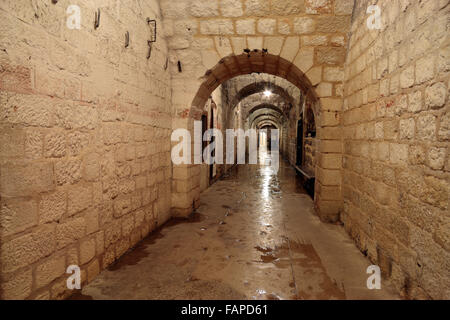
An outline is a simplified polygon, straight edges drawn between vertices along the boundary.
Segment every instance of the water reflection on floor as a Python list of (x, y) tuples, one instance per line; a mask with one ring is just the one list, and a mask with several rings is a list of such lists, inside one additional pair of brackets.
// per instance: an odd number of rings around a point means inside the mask
[(307, 195), (293, 169), (284, 161), (280, 159), (278, 172), (268, 161), (263, 165), (242, 165), (234, 167), (227, 175), (202, 194), (200, 207), (190, 220), (173, 220), (141, 242), (133, 251), (127, 254), (81, 291), (77, 298), (110, 299), (347, 299), (372, 299), (395, 298), (386, 284), (382, 290), (367, 290), (366, 285), (367, 276), (366, 269), (371, 263), (358, 251), (340, 226), (322, 224), (314, 214), (312, 199)]

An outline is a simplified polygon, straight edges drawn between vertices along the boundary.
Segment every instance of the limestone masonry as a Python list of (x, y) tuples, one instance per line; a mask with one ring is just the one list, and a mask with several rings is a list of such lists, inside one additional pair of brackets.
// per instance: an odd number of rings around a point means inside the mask
[[(450, 67), (449, 26), (450, 9), (449, 0), (137, 0), (130, 1), (48, 0), (1, 0), (0, 5), (0, 299), (65, 299), (73, 293), (66, 287), (68, 265), (80, 265), (82, 284), (91, 283), (100, 273), (171, 217), (188, 217), (200, 203), (200, 194), (229, 169), (230, 165), (174, 165), (171, 160), (171, 132), (179, 127), (193, 131), (194, 121), (202, 121), (207, 128), (228, 129), (279, 128), (281, 155), (313, 180), (315, 212), (324, 223), (341, 223), (360, 251), (381, 268), (383, 274), (403, 297), (414, 299), (450, 299), (450, 258), (449, 161), (450, 120), (448, 96)], [(380, 9), (381, 29), (369, 29), (367, 8), (374, 4)], [(80, 7), (80, 28), (70, 29), (67, 24), (69, 5)], [(148, 44), (153, 34), (147, 18), (156, 20), (156, 42)], [(97, 28), (93, 25), (99, 9), (102, 17)], [(125, 33), (129, 33), (129, 46), (125, 46)]]

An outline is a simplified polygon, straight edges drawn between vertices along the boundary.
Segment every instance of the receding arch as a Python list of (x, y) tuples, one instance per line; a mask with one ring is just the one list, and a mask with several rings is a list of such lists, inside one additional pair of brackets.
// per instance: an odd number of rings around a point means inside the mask
[(239, 90), (231, 102), (231, 109), (235, 108), (239, 102), (247, 97), (251, 96), (251, 95), (263, 92), (268, 89), (272, 90), (272, 94), (277, 95), (283, 98), (286, 102), (291, 104), (292, 106), (295, 105), (294, 99), (286, 90), (286, 89), (276, 84), (266, 81), (261, 81), (250, 84)]
[(295, 65), (291, 62), (279, 56), (273, 55), (259, 50), (255, 50), (247, 54), (235, 55), (230, 55), (220, 60), (218, 64), (211, 69), (207, 71), (203, 77), (203, 81), (192, 102), (189, 114), (190, 118), (198, 119), (202, 112), (202, 109), (210, 95), (216, 88), (224, 82), (236, 76), (254, 73), (266, 73), (272, 75), (278, 76), (285, 79), (297, 87), (312, 101), (318, 101), (318, 97), (308, 77)]
[(257, 128), (260, 129), (267, 125), (271, 125), (278, 129), (280, 129), (281, 126), (277, 123), (272, 121), (273, 120), (267, 119), (266, 120), (262, 120), (261, 122), (257, 124)]
[(263, 116), (270, 116), (277, 120), (280, 124), (286, 122), (286, 118), (281, 114), (271, 109), (260, 109), (248, 116), (247, 120), (250, 128), (251, 127), (257, 119)]
[(256, 106), (249, 110), (248, 114), (250, 115), (255, 112), (262, 109), (269, 109), (277, 112), (281, 115), (284, 115), (281, 109), (274, 105), (266, 103), (263, 103)]
[(249, 114), (249, 110), (255, 106), (260, 104), (264, 104), (271, 105), (278, 107), (286, 116), (294, 106), (285, 100), (285, 99), (278, 95), (271, 95), (270, 97), (266, 97), (263, 93), (258, 93), (248, 96), (240, 101), (238, 105), (244, 113)]
[(250, 128), (254, 128), (257, 124), (259, 122), (264, 120), (269, 119), (275, 122), (279, 123), (280, 127), (281, 125), (281, 124), (278, 117), (277, 119), (275, 116), (268, 114), (261, 114), (254, 118), (250, 125)]
[[(341, 156), (341, 149), (334, 145), (339, 144), (340, 134), (335, 121), (329, 122), (330, 116), (341, 110), (343, 102), (341, 96), (325, 97), (321, 98), (316, 94), (314, 86), (319, 84), (323, 81), (322, 76), (323, 70), (321, 66), (317, 66), (312, 69), (308, 67), (308, 77), (298, 66), (302, 65), (300, 56), (290, 61), (282, 57), (258, 50), (254, 50), (250, 52), (237, 55), (232, 54), (223, 58), (211, 69), (206, 71), (202, 77), (198, 78), (197, 91), (192, 91), (193, 97), (190, 106), (186, 109), (177, 108), (177, 120), (173, 123), (177, 125), (184, 123), (189, 130), (193, 129), (194, 120), (199, 120), (204, 112), (204, 107), (206, 102), (216, 88), (228, 80), (241, 75), (256, 73), (264, 73), (277, 76), (286, 80), (295, 86), (302, 92), (301, 101), (298, 107), (302, 108), (305, 102), (311, 103), (317, 125), (318, 157), (317, 168), (331, 167), (315, 181), (315, 188), (314, 201), (317, 212), (321, 219), (328, 221), (335, 221), (339, 218), (339, 214), (343, 204), (340, 189), (340, 180), (333, 177), (341, 177), (339, 164), (327, 166), (332, 160)], [(182, 214), (191, 211), (192, 203), (197, 203), (199, 198), (199, 188), (193, 188), (192, 190), (172, 195), (177, 204), (173, 209)], [(199, 179), (193, 170), (188, 167), (173, 172), (174, 179), (184, 180)], [(288, 128), (283, 127), (283, 136), (291, 139), (284, 145), (283, 149), (289, 156), (289, 162), (294, 163), (290, 157), (292, 149), (292, 136)], [(177, 102), (181, 102), (184, 94), (190, 92), (186, 89), (179, 94), (175, 93), (174, 98)], [(294, 112), (295, 117), (299, 116), (296, 108), (291, 108)], [(333, 190), (332, 197), (325, 191)], [(331, 141), (325, 145), (322, 140)], [(329, 147), (332, 142), (333, 148)]]

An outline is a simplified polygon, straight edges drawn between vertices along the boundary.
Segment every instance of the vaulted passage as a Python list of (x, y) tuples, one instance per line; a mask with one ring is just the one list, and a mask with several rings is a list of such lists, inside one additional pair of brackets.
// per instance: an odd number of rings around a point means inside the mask
[[(277, 173), (268, 165), (253, 165), (238, 166), (202, 194), (199, 207), (188, 220), (172, 220), (106, 270), (73, 299), (267, 299), (397, 299), (392, 287), (387, 286), (381, 290), (367, 290), (365, 271), (369, 264), (353, 244), (340, 226), (322, 224), (313, 211), (313, 202), (303, 189), (294, 169), (283, 160)], [(259, 156), (264, 158), (268, 155), (263, 150)]]
[[(81, 1), (1, 0), (0, 5), (0, 299), (300, 299), (450, 299), (449, 143), (450, 137), (449, 94), (450, 55), (448, 35), (450, 10), (449, 0), (187, 0)], [(82, 288), (75, 290), (68, 279)]]

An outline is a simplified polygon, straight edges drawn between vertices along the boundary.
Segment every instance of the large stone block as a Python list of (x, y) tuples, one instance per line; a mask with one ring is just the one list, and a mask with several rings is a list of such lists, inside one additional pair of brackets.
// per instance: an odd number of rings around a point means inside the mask
[(219, 1), (217, 0), (204, 1), (202, 0), (195, 0), (190, 6), (189, 10), (193, 17), (210, 17), (219, 15)]
[(295, 18), (294, 21), (294, 33), (299, 34), (309, 34), (315, 31), (316, 25), (315, 20), (311, 18), (305, 17), (301, 17), (299, 18)]
[(98, 153), (88, 153), (83, 159), (83, 175), (85, 180), (88, 181), (97, 181), (100, 176), (100, 169), (101, 165), (100, 156)]
[(226, 17), (238, 17), (243, 15), (243, 11), (242, 4), (241, 0), (221, 0), (220, 3), (220, 10), (223, 16)]
[(434, 59), (436, 59), (432, 56), (428, 56), (420, 59), (416, 62), (416, 70), (415, 68), (416, 76), (416, 84), (420, 84), (424, 82), (428, 81), (432, 79), (434, 75), (435, 65)]
[(445, 164), (446, 148), (443, 148), (433, 147), (429, 149), (428, 154), (428, 166), (433, 169), (436, 170), (442, 170)]
[(1, 134), (0, 137), (0, 156), (5, 157), (24, 157), (25, 153), (25, 141), (26, 135), (24, 130), (20, 129), (16, 129), (12, 127), (6, 126), (2, 126), (0, 129)]
[(342, 167), (342, 155), (340, 154), (321, 154), (318, 159), (319, 161), (318, 165), (322, 168), (327, 169), (341, 169)]
[(335, 32), (343, 33), (347, 33), (350, 29), (351, 16), (322, 16), (316, 19), (316, 31), (323, 33), (337, 33)]
[(436, 118), (434, 115), (430, 114), (424, 114), (417, 118), (417, 138), (420, 140), (432, 141), (436, 140)]
[(245, 14), (249, 16), (265, 16), (269, 14), (270, 12), (270, 0), (245, 0)]
[(339, 65), (344, 63), (345, 59), (345, 50), (344, 48), (336, 47), (320, 47), (316, 49), (316, 51), (317, 61), (320, 63), (334, 65)]
[(311, 14), (327, 13), (331, 13), (332, 1), (330, 0), (305, 0), (306, 2), (306, 13)]
[(42, 194), (41, 199), (39, 203), (39, 223), (44, 224), (42, 223), (47, 223), (59, 220), (67, 210), (67, 197), (66, 192), (61, 190), (62, 191), (57, 191), (53, 193), (47, 194)]
[(96, 253), (96, 242), (95, 237), (89, 237), (91, 238), (84, 239), (81, 241), (80, 246), (80, 261), (81, 265), (83, 265), (93, 259)]
[(65, 273), (65, 256), (61, 254), (56, 254), (45, 261), (37, 265), (35, 273), (35, 280), (37, 288), (40, 288), (46, 286), (54, 280), (61, 276)]
[(58, 185), (71, 184), (76, 183), (81, 180), (82, 176), (82, 168), (81, 164), (82, 164), (81, 160), (75, 158), (71, 159), (66, 159), (55, 162), (55, 169), (56, 181)]
[(82, 211), (89, 207), (92, 203), (93, 196), (92, 193), (92, 187), (89, 185), (79, 185), (72, 188), (68, 190), (68, 211), (69, 215), (72, 215)]
[(295, 15), (300, 13), (305, 12), (305, 5), (304, 0), (272, 0), (271, 4), (273, 4), (271, 8), (273, 13), (277, 15)]
[(122, 236), (125, 237), (129, 237), (134, 228), (135, 223), (134, 222), (134, 216), (133, 214), (129, 214), (121, 218), (122, 223), (121, 224), (122, 232)]
[(325, 67), (324, 70), (324, 79), (325, 81), (336, 82), (340, 82), (344, 80), (344, 74), (343, 69), (334, 67)]
[(340, 15), (351, 15), (353, 11), (354, 1), (350, 0), (335, 0), (335, 14)]
[(390, 145), (390, 162), (395, 165), (404, 165), (407, 163), (408, 157), (408, 145), (404, 144), (400, 144), (392, 143)]
[(89, 146), (91, 137), (88, 133), (77, 131), (73, 132), (72, 132), (67, 135), (67, 146), (68, 152), (70, 156), (76, 156), (78, 155)]
[(8, 277), (10, 279), (5, 279), (3, 278), (0, 284), (1, 292), (0, 298), (3, 300), (20, 300), (25, 299), (31, 294), (32, 290), (33, 281), (32, 268), (30, 267), (22, 271)]
[(88, 278), (88, 283), (92, 282), (95, 278), (100, 272), (100, 265), (98, 260), (96, 259), (90, 263), (87, 268)]
[(430, 108), (436, 109), (444, 106), (447, 96), (447, 90), (448, 92), (446, 85), (442, 82), (438, 82), (426, 88), (425, 93), (425, 105)]
[(31, 233), (20, 236), (2, 244), (0, 252), (2, 270), (5, 272), (10, 272), (31, 264), (51, 254), (55, 249), (55, 230), (53, 226), (42, 226), (35, 230)]
[(400, 84), (401, 88), (407, 88), (412, 87), (415, 81), (415, 70), (414, 66), (410, 66), (401, 72), (400, 77)]
[(86, 234), (91, 234), (98, 231), (99, 229), (99, 216), (98, 209), (96, 209), (98, 208), (88, 209), (85, 215), (86, 230)]
[(404, 119), (400, 120), (399, 124), (400, 138), (401, 139), (412, 139), (414, 138), (415, 130), (415, 122), (413, 118), (408, 118), (410, 119)]
[(64, 134), (63, 133), (55, 132), (56, 133), (52, 133), (45, 136), (45, 142), (44, 147), (45, 145), (44, 153), (46, 157), (53, 158), (57, 158), (62, 157), (66, 155), (66, 139)]
[(85, 105), (75, 105), (61, 104), (56, 107), (55, 118), (55, 123), (59, 126), (68, 129), (93, 129), (97, 127), (99, 122), (99, 117), (97, 109), (93, 107)]
[(259, 32), (263, 34), (270, 35), (274, 34), (276, 27), (276, 23), (278, 22), (274, 19), (260, 19), (259, 18), (257, 27), (258, 31)]
[(25, 230), (37, 224), (38, 219), (37, 206), (37, 202), (33, 199), (15, 198), (17, 199), (3, 199), (0, 210), (0, 226), (2, 230), (2, 236), (8, 236)]
[(5, 122), (10, 123), (27, 125), (31, 126), (50, 127), (53, 125), (53, 118), (55, 103), (51, 99), (36, 95), (27, 95), (15, 94), (2, 91), (0, 94), (0, 100), (2, 104), (2, 108), (0, 110), (0, 119)]
[(7, 163), (1, 166), (0, 171), (0, 190), (3, 195), (12, 196), (24, 196), (31, 195), (35, 193), (50, 191), (54, 189), (53, 164), (50, 162), (32, 162), (28, 163), (16, 164), (11, 163)]
[(85, 231), (86, 227), (84, 218), (80, 217), (66, 221), (57, 225), (56, 230), (56, 242), (58, 249), (63, 248), (75, 242), (80, 239), (85, 235)]
[(224, 19), (219, 19), (215, 20), (211, 20), (201, 21), (200, 24), (200, 30), (202, 34), (207, 35), (229, 35), (234, 33), (234, 30), (232, 20)]

